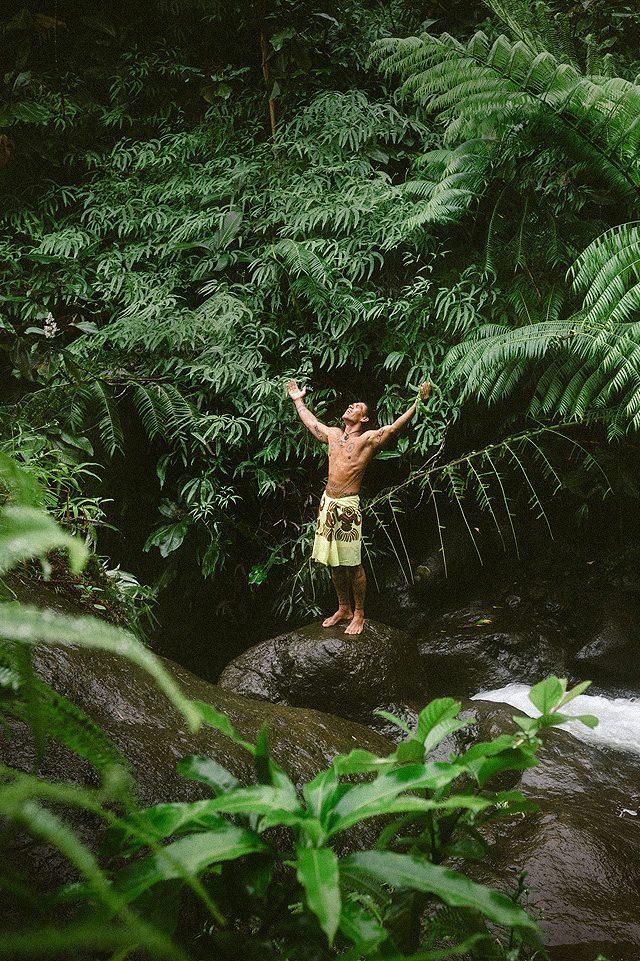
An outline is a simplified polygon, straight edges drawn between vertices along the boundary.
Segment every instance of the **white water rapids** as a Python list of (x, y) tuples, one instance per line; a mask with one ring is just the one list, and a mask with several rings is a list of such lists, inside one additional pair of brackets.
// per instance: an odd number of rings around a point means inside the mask
[[(611, 747), (640, 754), (640, 699), (619, 697), (612, 698), (596, 695), (581, 695), (567, 705), (561, 712), (568, 715), (593, 714), (600, 720), (596, 729), (591, 729), (579, 722), (568, 722), (559, 730), (565, 730), (585, 742)], [(529, 687), (519, 683), (512, 683), (500, 689), (478, 693), (472, 699), (507, 703), (529, 716), (538, 716), (540, 712), (535, 708), (527, 696)]]

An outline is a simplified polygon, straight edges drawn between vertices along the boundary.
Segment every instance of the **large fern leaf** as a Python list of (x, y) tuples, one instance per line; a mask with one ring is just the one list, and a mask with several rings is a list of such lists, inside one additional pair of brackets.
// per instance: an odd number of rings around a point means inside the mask
[(386, 75), (400, 74), (406, 90), (449, 123), (449, 132), (459, 138), (475, 135), (487, 120), (505, 126), (525, 122), (540, 114), (552, 118), (558, 135), (564, 133), (567, 146), (577, 141), (588, 147), (622, 192), (636, 196), (640, 193), (640, 165), (637, 158), (640, 141), (640, 86), (618, 77), (584, 76), (572, 64), (559, 61), (550, 51), (537, 49), (526, 40), (513, 41), (502, 35), (492, 43), (483, 32), (477, 32), (466, 45), (447, 34), (436, 37), (426, 34), (418, 38), (380, 40), (373, 47), (372, 56)]

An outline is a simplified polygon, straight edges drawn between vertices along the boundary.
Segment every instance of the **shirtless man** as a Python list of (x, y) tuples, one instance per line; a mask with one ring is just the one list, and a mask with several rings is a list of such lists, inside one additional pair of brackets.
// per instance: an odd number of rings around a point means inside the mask
[[(374, 455), (400, 431), (414, 417), (417, 401), (391, 424), (376, 430), (367, 430), (368, 408), (364, 402), (351, 403), (343, 415), (344, 429), (323, 425), (306, 406), (304, 398), (308, 389), (299, 387), (294, 379), (287, 383), (287, 393), (293, 401), (301, 421), (313, 436), (328, 446), (329, 465), (327, 486), (321, 501), (312, 556), (316, 560), (331, 567), (332, 580), (338, 597), (338, 610), (323, 621), (323, 627), (330, 627), (342, 621), (348, 621), (345, 634), (360, 634), (364, 628), (364, 602), (366, 586), (366, 577), (361, 561), (361, 532), (362, 518), (359, 502), (359, 494), (364, 472)], [(420, 400), (427, 401), (432, 385), (424, 382), (420, 388)], [(354, 597), (355, 607), (351, 606), (350, 587)]]

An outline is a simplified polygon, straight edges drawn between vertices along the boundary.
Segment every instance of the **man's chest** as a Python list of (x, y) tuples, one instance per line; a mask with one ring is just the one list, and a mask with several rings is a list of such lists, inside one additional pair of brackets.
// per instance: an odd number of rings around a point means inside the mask
[(366, 447), (362, 440), (353, 438), (344, 438), (344, 435), (336, 435), (330, 439), (328, 449), (330, 463), (335, 466), (342, 465), (355, 465), (366, 459)]

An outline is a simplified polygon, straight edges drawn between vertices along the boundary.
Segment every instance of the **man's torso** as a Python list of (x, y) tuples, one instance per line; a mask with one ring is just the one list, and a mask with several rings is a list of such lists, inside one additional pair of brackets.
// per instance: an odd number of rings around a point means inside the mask
[(369, 435), (373, 432), (366, 432), (345, 438), (344, 432), (336, 428), (330, 428), (328, 448), (329, 465), (327, 487), (327, 492), (330, 497), (337, 497), (355, 494), (359, 492), (365, 470), (373, 456), (374, 450)]

